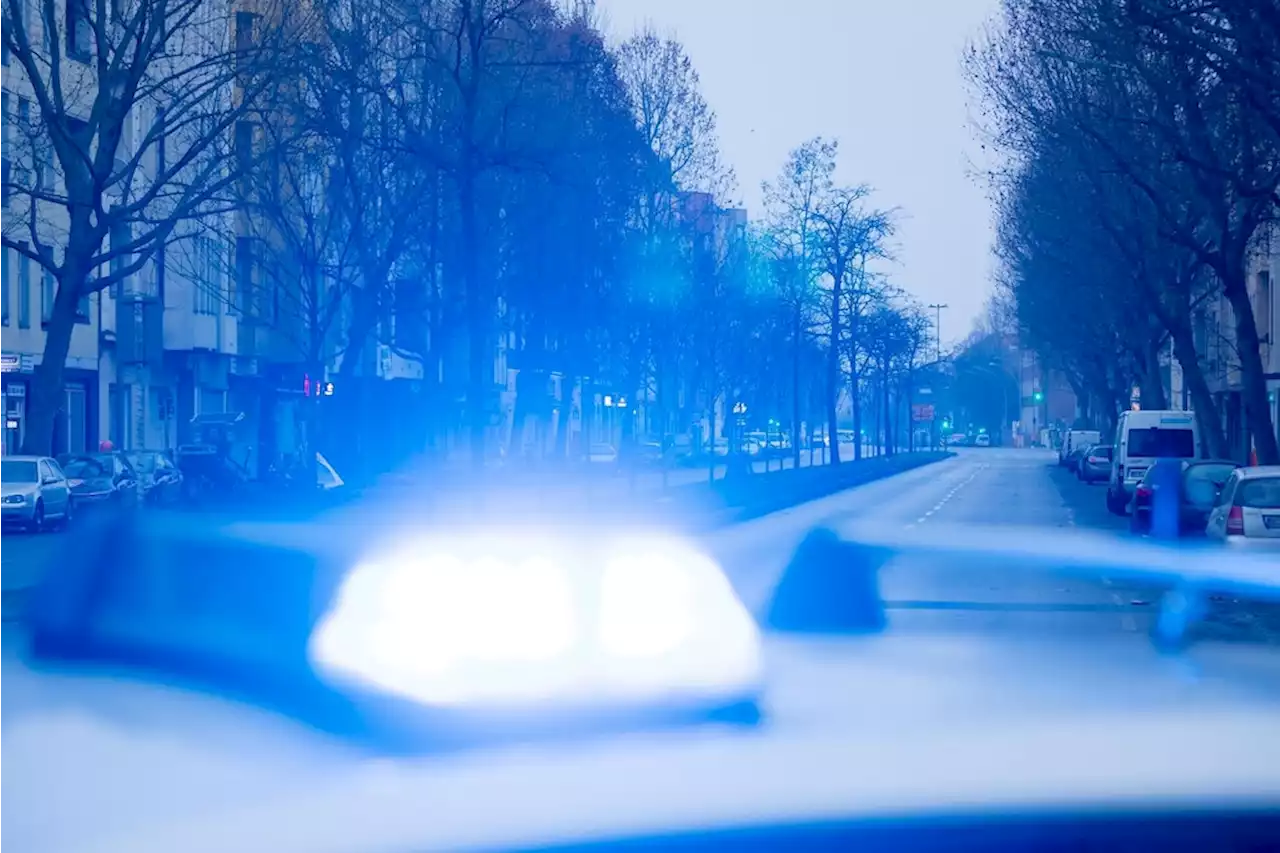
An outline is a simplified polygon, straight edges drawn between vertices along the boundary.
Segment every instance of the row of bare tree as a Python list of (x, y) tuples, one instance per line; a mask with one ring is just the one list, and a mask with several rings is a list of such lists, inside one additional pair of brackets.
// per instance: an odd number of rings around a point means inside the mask
[(1227, 456), (1232, 445), (1210, 379), (1225, 361), (1213, 354), (1225, 349), (1238, 373), (1245, 423), (1261, 463), (1280, 462), (1270, 410), (1263, 352), (1259, 324), (1273, 322), (1259, 313), (1271, 310), (1264, 283), (1249, 281), (1251, 256), (1267, 250), (1280, 202), (1280, 5), (1272, 0), (1004, 0), (987, 37), (968, 55), (968, 71), (981, 101), (981, 124), (1006, 165), (991, 176), (999, 211), (997, 249), (1005, 285), (1024, 337), (1051, 368), (1060, 369), (1110, 417), (1129, 404), (1131, 387), (1140, 387), (1143, 408), (1166, 407), (1162, 359), (1172, 350), (1212, 455)]
[(596, 27), (590, 0), (418, 0), (402, 3), (205, 0), (130, 0), (68, 3), (73, 15), (52, 14), (53, 5), (4, 0), (6, 85), (24, 105), (6, 147), (4, 246), (36, 263), (57, 285), (29, 403), (27, 450), (48, 452), (73, 329), (84, 298), (116, 285), (163, 293), (165, 271), (179, 274), (245, 320), (288, 342), (287, 360), (318, 376), (327, 368), (358, 376), (377, 343), (416, 360), (451, 389), (440, 398), (465, 399), (465, 423), (474, 460), (486, 457), (498, 341), (513, 346), (528, 373), (559, 372), (568, 387), (587, 377), (651, 401), (658, 430), (679, 430), (691, 407), (749, 398), (756, 413), (789, 414), (794, 427), (817, 411), (835, 429), (839, 396), (853, 400), (856, 421), (869, 394), (879, 395), (885, 420), (924, 351), (928, 325), (867, 264), (888, 257), (893, 215), (867, 207), (868, 188), (834, 183), (836, 144), (819, 139), (798, 148), (768, 192), (768, 225), (750, 230), (724, 210), (734, 179), (719, 157), (715, 116), (700, 93), (698, 76), (679, 42), (645, 30), (611, 50)]

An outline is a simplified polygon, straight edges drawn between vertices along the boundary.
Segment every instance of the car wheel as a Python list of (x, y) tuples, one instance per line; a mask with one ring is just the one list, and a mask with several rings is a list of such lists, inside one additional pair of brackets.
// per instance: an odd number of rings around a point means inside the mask
[(1123, 515), (1118, 500), (1115, 495), (1113, 490), (1109, 486), (1106, 495), (1106, 504), (1107, 508), (1112, 514), (1119, 515)]
[(37, 533), (43, 531), (45, 527), (45, 512), (42, 500), (37, 500), (33, 513), (31, 525), (32, 531)]

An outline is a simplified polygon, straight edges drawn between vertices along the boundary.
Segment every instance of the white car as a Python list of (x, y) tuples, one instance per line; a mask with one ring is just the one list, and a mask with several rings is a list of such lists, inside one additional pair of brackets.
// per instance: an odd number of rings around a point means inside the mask
[(1205, 534), (1213, 539), (1230, 541), (1259, 542), (1280, 545), (1280, 466), (1257, 466), (1236, 469), (1223, 486), (1208, 517)]
[(73, 514), (73, 502), (70, 483), (54, 458), (36, 456), (9, 456), (0, 461), (0, 480), (3, 484), (3, 496), (0, 500), (4, 523), (20, 524), (36, 531), (43, 530), (48, 522), (56, 520), (64, 524), (69, 522)]
[(974, 447), (983, 447), (983, 448), (991, 446), (991, 440), (989, 435), (984, 433), (977, 436), (974, 441)]

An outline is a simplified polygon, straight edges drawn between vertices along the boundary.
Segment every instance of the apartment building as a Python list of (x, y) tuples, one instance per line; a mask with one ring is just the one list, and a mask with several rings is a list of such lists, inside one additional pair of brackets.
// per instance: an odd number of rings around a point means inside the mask
[[(190, 438), (192, 418), (201, 413), (226, 410), (230, 377), (236, 373), (237, 331), (227, 307), (226, 247), (213, 237), (191, 238), (157, 250), (141, 268), (81, 300), (68, 354), (62, 405), (55, 420), (53, 452), (79, 452), (95, 448), (100, 440), (109, 439), (119, 448), (172, 448)], [(6, 238), (21, 242), (33, 229), (60, 262), (68, 227), (66, 205), (44, 200), (33, 203), (33, 193), (57, 197), (66, 193), (65, 182), (22, 67), (5, 52), (3, 73), (4, 225)], [(16, 249), (5, 248), (0, 290), (2, 304), (4, 444), (5, 452), (17, 452), (26, 436), (32, 378), (42, 359), (57, 290), (54, 275)], [(46, 27), (35, 4), (22, 4), (22, 26), (34, 48), (48, 54), (53, 38), (63, 43), (62, 94), (68, 103), (66, 114), (54, 119), (71, 126), (88, 118), (97, 82), (86, 7), (77, 0), (67, 0), (66, 17)], [(167, 137), (154, 131), (162, 124), (162, 104), (139, 103), (124, 119), (116, 169), (118, 175), (138, 155), (134, 183), (144, 185), (163, 167)], [(123, 222), (105, 240), (106, 249), (130, 245), (129, 223)], [(118, 253), (100, 275), (127, 270), (133, 258)]]

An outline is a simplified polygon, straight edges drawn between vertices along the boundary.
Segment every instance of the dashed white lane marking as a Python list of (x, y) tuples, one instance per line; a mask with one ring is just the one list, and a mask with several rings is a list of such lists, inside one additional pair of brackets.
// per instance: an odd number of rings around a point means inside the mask
[(962, 489), (974, 480), (980, 472), (990, 467), (990, 464), (981, 464), (968, 477), (957, 484), (932, 508), (914, 521), (903, 526), (908, 530), (918, 524), (924, 523), (932, 516), (939, 511)]

